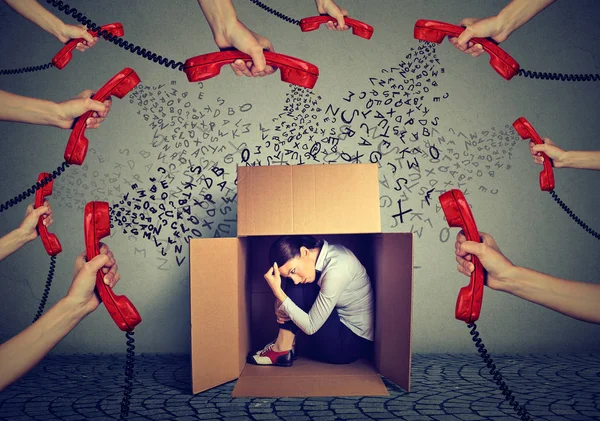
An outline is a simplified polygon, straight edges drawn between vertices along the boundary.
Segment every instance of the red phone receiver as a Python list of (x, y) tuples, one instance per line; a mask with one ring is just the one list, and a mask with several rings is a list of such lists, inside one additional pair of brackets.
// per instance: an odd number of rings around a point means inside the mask
[[(110, 315), (121, 330), (126, 332), (134, 329), (141, 321), (141, 317), (132, 302), (124, 295), (118, 296), (103, 281), (104, 273), (99, 269), (96, 278), (96, 288), (101, 300), (105, 305)], [(86, 204), (84, 212), (84, 232), (86, 249), (86, 253), (88, 261), (92, 259), (100, 253), (100, 239), (110, 235), (110, 226), (109, 207), (108, 202), (94, 201)]]
[[(82, 37), (77, 39), (73, 39), (66, 43), (60, 51), (54, 56), (52, 60), (52, 64), (58, 69), (62, 69), (69, 63), (72, 58), (72, 52), (76, 47), (79, 42), (83, 42), (84, 40)], [(123, 27), (121, 23), (116, 22), (110, 24), (104, 25), (100, 27), (100, 30), (104, 30), (108, 31), (112, 34), (119, 37), (124, 35)], [(101, 31), (88, 29), (88, 31), (92, 36), (96, 36)]]
[[(233, 63), (236, 59), (241, 59), (245, 61), (252, 60), (249, 55), (237, 50), (227, 50), (229, 51), (216, 52), (193, 57), (186, 60), (184, 64), (184, 70), (190, 82), (197, 82), (209, 79), (218, 75), (222, 66)], [(308, 88), (313, 88), (317, 81), (319, 74), (319, 69), (314, 65), (300, 59), (273, 52), (264, 51), (264, 55), (266, 60), (267, 65), (271, 65), (280, 69), (282, 81)]]
[[(470, 323), (477, 321), (479, 317), (482, 304), (484, 285), (484, 269), (477, 256), (472, 255), (472, 262), (475, 268), (471, 275), (469, 285), (460, 289), (456, 304), (455, 313), (455, 318)], [(440, 195), (439, 199), (449, 227), (458, 227), (462, 229), (468, 241), (472, 241), (481, 242), (479, 233), (469, 206), (462, 192), (457, 189), (453, 189)]]
[[(81, 165), (83, 162), (87, 153), (89, 142), (85, 136), (86, 124), (87, 119), (93, 114), (93, 111), (89, 111), (78, 117), (68, 141), (64, 154), (65, 161), (69, 164)], [(92, 99), (102, 102), (111, 96), (115, 96), (121, 99), (135, 87), (140, 82), (140, 78), (132, 68), (125, 68), (113, 77), (93, 95)]]
[[(38, 232), (45, 249), (50, 256), (56, 256), (62, 251), (62, 247), (56, 235), (49, 232), (47, 227), (43, 223), (44, 218), (41, 215), (38, 220), (37, 227)], [(54, 179), (35, 192), (34, 208), (38, 208), (43, 205), (45, 197), (52, 195), (53, 185)], [(40, 173), (37, 179), (38, 183), (51, 175), (48, 173)]]
[[(300, 28), (302, 32), (306, 32), (313, 31), (319, 28), (320, 25), (327, 22), (337, 22), (336, 18), (326, 15), (322, 16), (317, 16), (304, 18), (300, 20)], [(367, 39), (370, 39), (373, 34), (373, 27), (365, 23), (348, 17), (344, 17), (346, 25), (352, 28), (352, 33), (357, 36)]]
[[(539, 176), (540, 187), (542, 191), (550, 191), (554, 190), (555, 182), (551, 159), (546, 154), (542, 152), (542, 155), (544, 159), (543, 164), (543, 168)], [(539, 135), (525, 117), (519, 117), (513, 124), (513, 126), (520, 136), (524, 139), (530, 139), (535, 144), (544, 144), (544, 142)]]
[[(490, 64), (497, 73), (507, 80), (509, 80), (519, 73), (520, 67), (518, 63), (509, 55), (490, 39), (480, 38), (472, 38), (472, 42), (480, 44), (490, 56)], [(457, 37), (466, 29), (463, 27), (443, 22), (428, 20), (417, 20), (414, 29), (414, 37), (417, 39), (437, 43), (441, 43), (446, 36)]]

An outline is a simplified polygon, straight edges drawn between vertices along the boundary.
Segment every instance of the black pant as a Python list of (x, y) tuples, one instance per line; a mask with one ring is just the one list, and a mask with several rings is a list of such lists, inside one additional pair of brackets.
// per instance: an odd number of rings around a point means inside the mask
[[(321, 328), (312, 335), (308, 336), (309, 342), (309, 353), (312, 358), (332, 364), (345, 364), (353, 362), (360, 358), (371, 358), (373, 343), (357, 335), (341, 322), (336, 308), (332, 312)], [(290, 280), (286, 280), (285, 293), (294, 303), (304, 311), (308, 313), (318, 295), (320, 288), (316, 282), (296, 285)], [(299, 329), (292, 320), (280, 325), (280, 328), (290, 331), (296, 335)]]

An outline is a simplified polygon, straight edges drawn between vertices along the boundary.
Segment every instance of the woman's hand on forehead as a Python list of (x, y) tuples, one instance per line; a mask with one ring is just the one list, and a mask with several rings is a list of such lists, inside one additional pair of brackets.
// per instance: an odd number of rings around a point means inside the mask
[(270, 287), (274, 291), (281, 289), (281, 277), (277, 263), (275, 262), (271, 268), (264, 274), (264, 277)]

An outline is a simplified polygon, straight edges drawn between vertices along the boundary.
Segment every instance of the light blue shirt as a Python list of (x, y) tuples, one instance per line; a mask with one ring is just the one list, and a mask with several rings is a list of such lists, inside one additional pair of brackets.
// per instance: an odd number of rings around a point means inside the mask
[(289, 297), (284, 300), (279, 309), (284, 311), (297, 326), (306, 334), (311, 335), (320, 329), (330, 315), (334, 308), (336, 308), (341, 322), (357, 335), (366, 339), (373, 341), (374, 337), (374, 297), (369, 277), (364, 267), (352, 252), (343, 246), (328, 244), (325, 240), (316, 262), (316, 270), (321, 271), (321, 276), (317, 282), (320, 287), (320, 291), (314, 303), (308, 313), (305, 312), (292, 301)]

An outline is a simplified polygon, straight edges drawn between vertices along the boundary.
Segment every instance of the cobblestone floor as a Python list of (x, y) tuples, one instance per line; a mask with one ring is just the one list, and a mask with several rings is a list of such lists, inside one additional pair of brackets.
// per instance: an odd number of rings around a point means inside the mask
[[(436, 420), (440, 421), (465, 420), (513, 420), (519, 418), (505, 400), (477, 355), (413, 355), (411, 392), (407, 393), (384, 379), (390, 393), (390, 397), (272, 398), (235, 399), (230, 397), (235, 381), (196, 395), (191, 395), (189, 356), (136, 355), (135, 379), (129, 417), (129, 421), (154, 420), (283, 420), (287, 421), (334, 420)], [(120, 355), (75, 355), (71, 356), (48, 356), (34, 370), (0, 394), (0, 420), (20, 421), (33, 420), (110, 420), (119, 419), (123, 383), (124, 357)], [(534, 420), (600, 420), (600, 355), (537, 355), (494, 355), (494, 360), (520, 404), (524, 404)]]

